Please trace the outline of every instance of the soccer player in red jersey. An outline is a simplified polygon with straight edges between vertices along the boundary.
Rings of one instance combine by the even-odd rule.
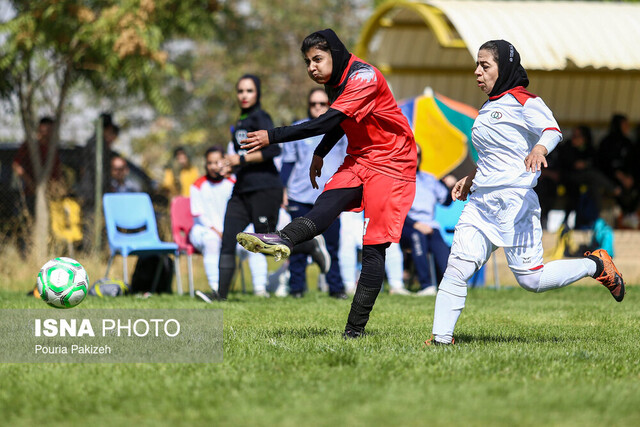
[[[310,78],[318,84],[323,84],[330,100],[330,108],[325,114],[301,124],[248,133],[242,147],[252,152],[271,144],[293,141],[317,135],[325,135],[315,151],[310,169],[310,178],[313,186],[317,189],[316,178],[320,176],[324,157],[345,133],[348,139],[347,155],[342,165],[328,182],[309,213],[293,220],[290,224],[274,234],[238,233],[238,242],[249,250],[287,258],[295,245],[308,240],[321,233],[344,211],[365,211],[363,238],[362,269],[344,333],[344,338],[356,338],[362,334],[383,282],[386,249],[392,242],[399,242],[404,221],[414,199],[417,161],[416,143],[410,126],[398,107],[384,78],[380,71],[350,53],[331,28],[313,33],[304,39],[301,48]]]

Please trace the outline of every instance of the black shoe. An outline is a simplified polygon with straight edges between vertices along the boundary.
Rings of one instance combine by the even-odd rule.
[[[342,335],[342,336],[345,340],[350,339],[355,339],[359,338],[364,335],[364,331],[357,331],[351,328],[347,327]]]
[[[250,252],[261,253],[274,256],[275,260],[285,259],[289,257],[293,246],[289,240],[285,238],[277,232],[272,234],[252,233],[246,233],[242,232],[237,234],[236,238],[239,244]]]
[[[220,300],[219,296],[216,291],[207,292],[203,292],[199,290],[195,291],[195,295],[207,303],[212,303],[212,302]]]
[[[302,291],[296,291],[294,292],[290,292],[290,297],[294,298],[295,299],[299,299],[304,297],[304,292]]]
[[[332,298],[340,300],[345,300],[349,298],[347,294],[345,292],[341,291],[339,292],[330,292],[329,295]]]
[[[313,261],[318,264],[321,273],[326,274],[329,270],[331,266],[331,257],[327,249],[325,240],[322,235],[318,235],[311,241],[313,244],[313,248],[310,255]]]

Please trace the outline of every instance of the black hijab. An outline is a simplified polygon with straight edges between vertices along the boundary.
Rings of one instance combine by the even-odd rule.
[[[350,53],[332,29],[327,29],[315,32],[327,40],[329,46],[332,59],[332,76],[325,86],[333,87],[339,84],[343,73],[347,67],[351,57]]]
[[[518,86],[528,87],[529,82],[526,71],[520,64],[520,56],[518,52],[512,44],[504,40],[491,40],[498,46],[498,61],[499,75],[492,90],[489,94],[489,97],[494,97]]]
[[[241,108],[243,114],[249,113],[255,109],[260,108],[261,88],[261,83],[260,78],[254,75],[250,74],[245,74],[237,80],[236,87],[241,80],[248,79],[252,80],[255,84],[257,97],[256,99],[256,103],[252,106],[248,108]]]

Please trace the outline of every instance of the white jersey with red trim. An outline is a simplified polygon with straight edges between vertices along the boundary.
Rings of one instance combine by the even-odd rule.
[[[222,233],[227,205],[232,193],[235,182],[235,178],[225,178],[218,181],[209,180],[206,176],[202,176],[191,186],[190,193],[190,200],[191,212],[195,222],[205,226],[209,228],[213,227]]]
[[[538,142],[544,132],[561,132],[551,111],[540,98],[528,92],[523,87],[518,87],[488,101],[481,108],[472,128],[472,142],[478,153],[477,171],[473,182],[472,191],[478,188],[515,187],[524,188],[534,188],[541,173],[526,171],[524,160]]]

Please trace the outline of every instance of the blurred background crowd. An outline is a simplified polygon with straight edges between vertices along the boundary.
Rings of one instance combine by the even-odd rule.
[[[205,174],[204,152],[213,145],[226,148],[237,111],[235,85],[239,76],[252,72],[262,78],[262,106],[270,113],[276,126],[287,125],[308,116],[307,96],[313,85],[304,73],[298,43],[311,31],[332,26],[350,48],[391,76],[390,83],[400,101],[419,94],[428,86],[471,105],[460,109],[466,113],[458,132],[467,132],[480,105],[465,97],[456,79],[472,80],[473,56],[458,62],[462,70],[415,65],[421,60],[444,64],[446,44],[419,18],[439,7],[445,12],[459,2],[420,1],[400,2],[373,0],[320,0],[313,2],[272,1],[156,0],[94,2],[69,0],[32,2],[0,0],[0,237],[0,249],[17,248],[22,254],[52,252],[99,252],[105,249],[100,206],[101,195],[110,192],[146,192],[152,197],[162,238],[171,240],[169,206],[175,196],[187,196],[194,181]],[[640,229],[640,177],[640,135],[634,78],[638,71],[628,71],[620,84],[604,82],[593,105],[561,109],[584,112],[584,119],[575,115],[559,121],[565,139],[552,154],[537,186],[543,213],[543,227],[553,232],[563,225],[572,229],[591,229],[599,218],[615,229]],[[439,180],[472,167],[473,151],[462,136],[463,153],[453,157],[467,159],[448,170],[431,170],[433,162],[447,163],[440,136],[425,133],[419,126],[434,128],[441,115],[453,124],[450,112],[462,103],[435,93],[431,98],[440,110],[425,119],[423,105],[415,98],[402,106],[423,149],[423,171],[433,173]],[[433,50],[422,55],[410,50],[395,73],[384,56],[401,58],[401,50],[419,45]],[[453,13],[445,23],[455,40],[450,43],[458,55],[467,53],[456,44],[464,39],[454,27]],[[566,87],[585,78],[594,83],[597,73],[590,67],[564,82]],[[403,45],[373,33],[377,29],[397,29]],[[611,101],[601,92],[610,87],[623,92],[628,98]],[[613,105],[596,121],[593,116],[607,105]],[[467,2],[461,8],[480,7],[480,2]],[[504,1],[505,5],[538,3]],[[555,102],[570,103],[571,95]],[[32,168],[34,156],[41,168]],[[386,44],[398,47],[384,50]]]
[[[536,189],[538,193],[543,211],[543,219],[549,227],[549,222],[568,221],[573,229],[589,229],[599,217],[605,219],[609,225],[617,229],[638,229],[640,225],[639,217],[640,201],[640,171],[637,165],[640,154],[640,123],[634,128],[625,114],[615,113],[611,118],[609,129],[600,139],[596,139],[591,128],[586,125],[580,125],[570,129],[564,129],[564,140],[548,158],[549,166],[543,173]],[[553,209],[556,215],[551,218],[549,214]]]

